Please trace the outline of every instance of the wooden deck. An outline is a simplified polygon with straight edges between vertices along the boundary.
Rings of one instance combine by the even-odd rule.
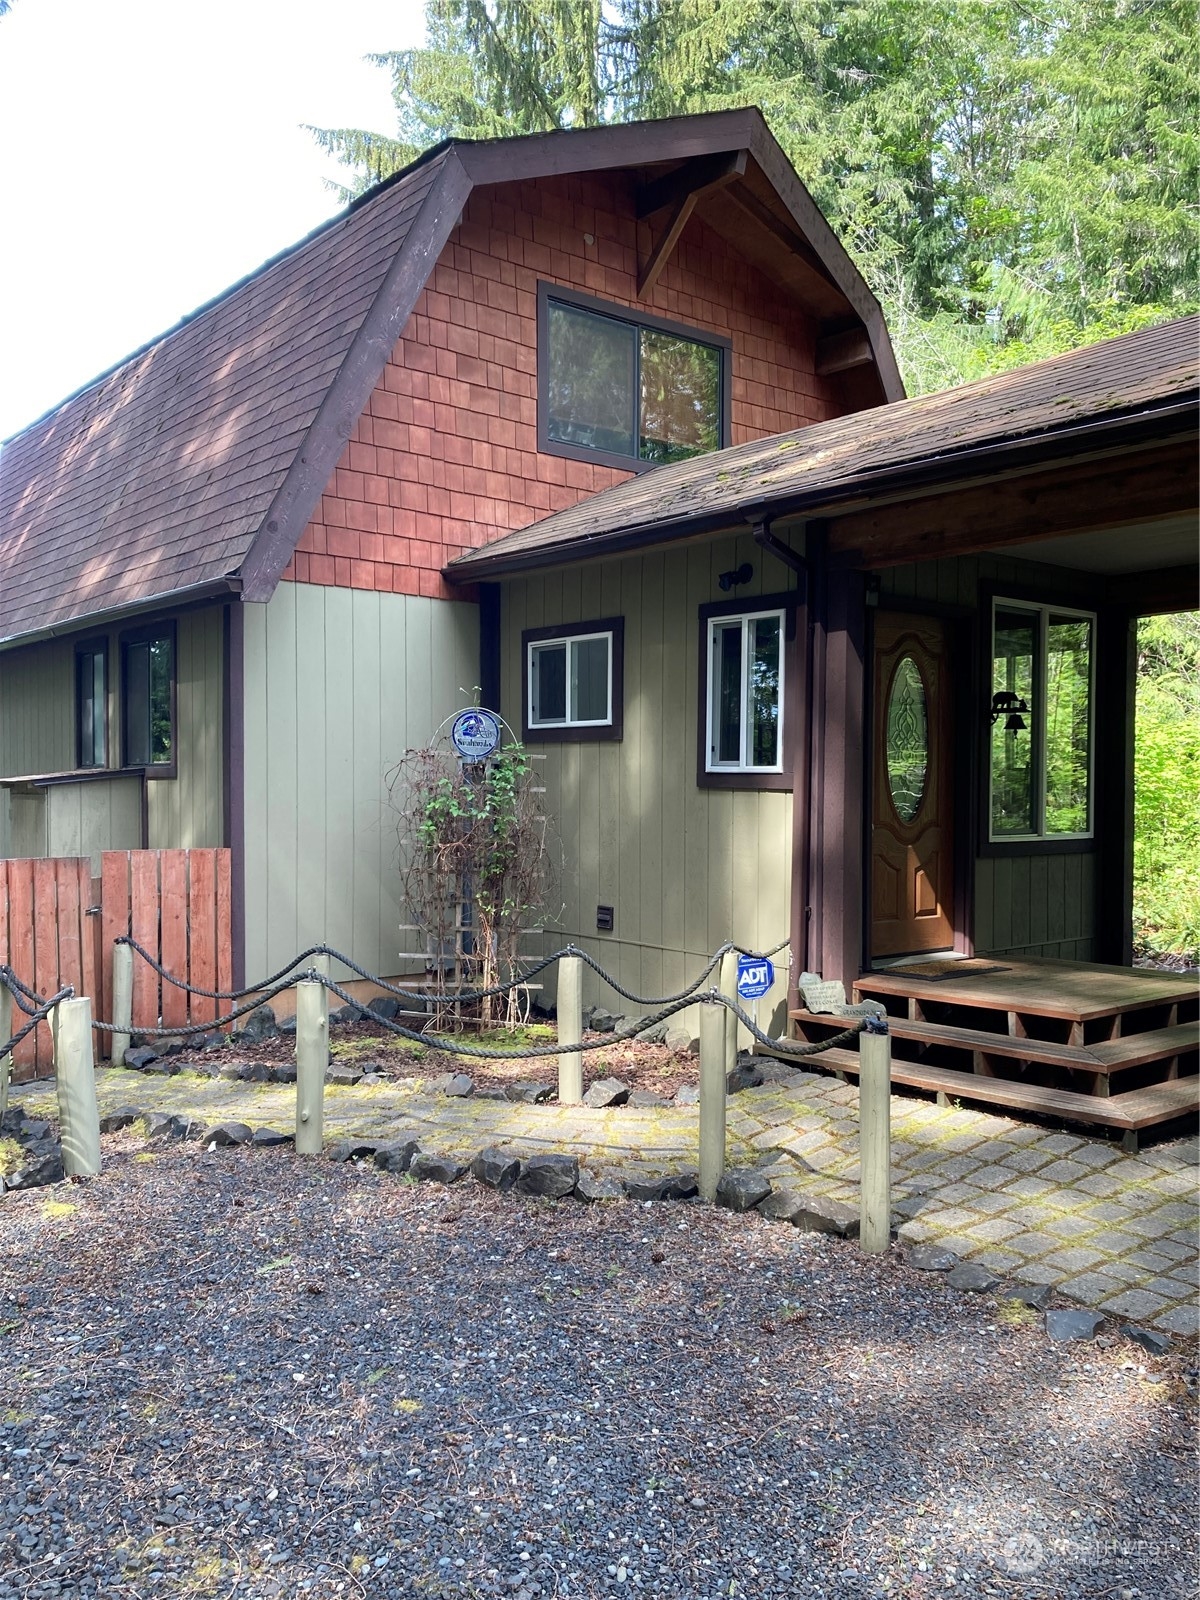
[[[1094,964],[998,957],[986,964],[964,963],[960,975],[947,963],[946,976],[908,971],[903,965],[864,974],[855,987],[855,1000],[876,999],[887,1007],[893,1040],[894,1080],[938,1094],[1066,1120],[1099,1124],[1123,1131],[1126,1144],[1135,1146],[1139,1130],[1192,1114],[1200,1107],[1200,993],[1194,978]],[[839,1018],[800,1010],[789,1014],[800,1038],[821,1039],[845,1025]],[[852,1071],[831,1053],[814,1062]]]

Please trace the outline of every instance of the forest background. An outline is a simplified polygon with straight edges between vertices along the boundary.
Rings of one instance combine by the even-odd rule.
[[[425,47],[374,57],[392,79],[398,126],[390,138],[355,129],[313,130],[320,143],[347,165],[346,197],[360,193],[445,137],[484,138],[756,104],[883,305],[909,394],[948,387],[1193,311],[1200,305],[1200,7],[1195,0],[427,0]],[[1140,624],[1135,859],[1135,940],[1143,954],[1197,960],[1200,939],[1200,618],[1183,613]]]

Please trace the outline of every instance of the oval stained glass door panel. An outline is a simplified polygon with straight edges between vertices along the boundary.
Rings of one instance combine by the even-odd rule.
[[[925,685],[915,658],[906,654],[900,660],[894,673],[888,697],[886,728],[886,756],[888,783],[892,802],[901,821],[907,823],[913,821],[920,809],[926,788],[929,756],[928,718]]]

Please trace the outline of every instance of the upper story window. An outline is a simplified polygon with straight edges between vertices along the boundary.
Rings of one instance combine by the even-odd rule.
[[[539,447],[549,452],[639,470],[713,450],[728,443],[730,341],[542,284],[539,290]]]
[[[997,598],[993,601],[990,751],[990,835],[992,842],[1084,838],[1092,834],[1092,727],[1094,615],[1047,605]]]
[[[105,640],[83,642],[76,649],[76,724],[77,742],[76,759],[78,768],[104,767],[107,763],[107,647]]]
[[[122,639],[122,727],[123,765],[133,767],[172,767],[175,760],[174,718],[175,712],[175,635],[173,625],[164,624],[124,635]]]
[[[535,742],[551,742],[620,739],[622,731],[622,668],[623,618],[525,631],[522,636],[524,679],[524,739]]]

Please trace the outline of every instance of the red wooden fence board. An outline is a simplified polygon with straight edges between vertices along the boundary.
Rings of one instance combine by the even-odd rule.
[[[108,1020],[109,1014],[103,1011],[101,977],[103,967],[101,937],[101,879],[92,877],[90,859],[82,858],[80,862],[80,879],[83,914],[81,918],[81,992],[92,1000],[92,1017]],[[109,1054],[108,1035],[95,1029],[93,1036],[93,1052],[95,1062]]]
[[[200,987],[211,989],[216,987],[216,881],[214,852],[210,850],[193,850],[188,852],[189,888],[189,981]],[[193,1022],[213,1020],[218,1014],[216,1002],[193,995],[191,999],[191,1014]]]
[[[161,904],[161,962],[165,969],[178,977],[186,979],[188,971],[188,946],[187,857],[184,851],[165,850],[160,853]],[[162,984],[162,1021],[164,1027],[179,1027],[188,1021],[188,997],[186,991],[164,980]]]
[[[131,882],[131,930],[133,938],[157,960],[159,954],[159,916],[158,853],[149,849],[130,852]],[[133,965],[133,1029],[158,1026],[159,1018],[159,982],[157,974],[147,962],[135,954]]]
[[[101,1014],[104,1020],[113,1020],[112,969],[112,955],[114,940],[130,933],[130,896],[129,891],[130,851],[102,852],[101,861],[101,936],[101,959],[100,974],[102,995]]]
[[[51,996],[59,987],[56,869],[54,858],[34,860],[33,888],[34,898],[34,986],[43,997]],[[52,1059],[52,1039],[48,1023],[42,1022],[36,1030],[38,1074],[46,1071]]]
[[[21,980],[32,987],[34,971],[33,902],[33,862],[29,860],[9,860],[7,864],[9,965]],[[21,1042],[14,1051],[14,1078],[30,1077],[36,1066],[36,1042],[32,1035]],[[18,1028],[25,1023],[16,1016],[20,1009],[14,1005],[14,1021],[18,1021]]]
[[[233,988],[232,953],[232,918],[231,851],[218,849],[215,853],[216,863],[216,926],[217,988],[227,991]],[[222,1003],[220,1008],[222,1012],[229,1008],[229,1003]]]
[[[78,996],[84,993],[82,985],[82,968],[80,870],[80,858],[56,858],[53,863],[55,870],[57,898],[58,974],[54,989],[70,985]]]

